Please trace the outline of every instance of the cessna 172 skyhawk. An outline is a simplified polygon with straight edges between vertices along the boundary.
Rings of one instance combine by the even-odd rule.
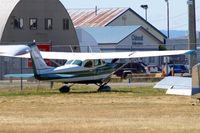
[[[138,58],[145,57],[166,56],[173,55],[188,54],[193,51],[187,50],[161,51],[145,51],[123,52],[97,53],[80,53],[48,52],[40,52],[35,43],[30,43],[32,44],[26,45],[0,46],[0,56],[16,57],[21,58],[32,58],[34,76],[36,79],[42,81],[61,82],[66,84],[71,83],[91,84],[95,84],[99,86],[99,91],[104,90],[109,90],[111,89],[107,84],[110,80],[111,75],[117,70],[120,69],[116,62],[119,59],[123,59]],[[67,60],[64,66],[54,67],[48,66],[43,59],[56,59]],[[69,92],[71,87],[66,86],[60,87],[60,92]],[[109,63],[104,62],[107,58],[113,60]]]

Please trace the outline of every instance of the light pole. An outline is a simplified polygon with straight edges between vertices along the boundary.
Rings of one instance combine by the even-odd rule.
[[[167,36],[169,39],[170,34],[169,36],[169,0],[165,0],[165,1],[167,4]]]
[[[145,11],[145,18],[147,21],[147,13],[148,5],[141,5],[141,9],[142,7]]]

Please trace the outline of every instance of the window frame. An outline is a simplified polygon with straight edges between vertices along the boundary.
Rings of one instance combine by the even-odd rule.
[[[93,64],[93,60],[89,60],[85,62],[84,66],[85,68],[93,68],[93,65],[95,65]],[[90,65],[89,63],[91,63]],[[89,65],[88,64],[89,64]]]
[[[70,26],[69,22],[70,24],[70,22],[68,18],[63,18],[63,30],[69,30]]]
[[[13,25],[14,29],[18,29],[22,30],[24,26],[24,22],[23,18],[13,18],[13,23],[14,27]]]
[[[45,18],[44,22],[45,28],[45,30],[52,30],[53,28],[53,19],[51,18]],[[48,23],[50,19],[51,25],[49,28]]]
[[[38,28],[38,19],[36,18],[29,18],[29,29],[32,30],[37,30]],[[31,26],[34,24],[31,25],[31,20],[36,20],[35,24],[36,22],[36,25],[35,26]],[[35,28],[34,29],[34,27],[35,27]]]

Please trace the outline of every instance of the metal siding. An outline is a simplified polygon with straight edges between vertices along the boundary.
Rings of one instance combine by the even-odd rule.
[[[163,34],[157,29],[147,21],[145,20],[130,8],[99,8],[97,11],[97,16],[95,13],[95,8],[93,9],[68,9],[69,13],[71,17],[75,27],[98,27],[113,26],[117,26],[122,25],[120,26],[129,25],[141,25],[145,28],[152,34],[157,38],[163,43],[164,43],[165,35]],[[126,22],[124,21],[123,20],[123,15],[127,16],[127,18]]]

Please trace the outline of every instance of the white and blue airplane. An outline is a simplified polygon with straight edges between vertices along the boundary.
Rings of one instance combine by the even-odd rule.
[[[31,58],[33,65],[33,70],[34,74],[32,74],[36,79],[42,81],[61,82],[65,84],[71,83],[74,84],[78,83],[83,84],[95,84],[99,86],[99,91],[108,90],[112,90],[107,84],[110,80],[111,75],[120,68],[117,64],[116,61],[120,59],[129,59],[145,57],[167,56],[174,55],[189,54],[193,51],[189,50],[183,50],[161,51],[143,51],[123,52],[119,52],[97,53],[87,53],[55,52],[45,52],[39,51],[35,43],[31,43],[28,45],[16,45],[0,46],[0,56],[14,57],[19,58]],[[63,66],[55,67],[48,66],[43,59],[45,59],[68,60]],[[71,87],[65,85],[59,89],[61,93],[69,92]],[[109,63],[104,62],[107,58],[113,60]],[[24,75],[19,75],[22,76]]]

